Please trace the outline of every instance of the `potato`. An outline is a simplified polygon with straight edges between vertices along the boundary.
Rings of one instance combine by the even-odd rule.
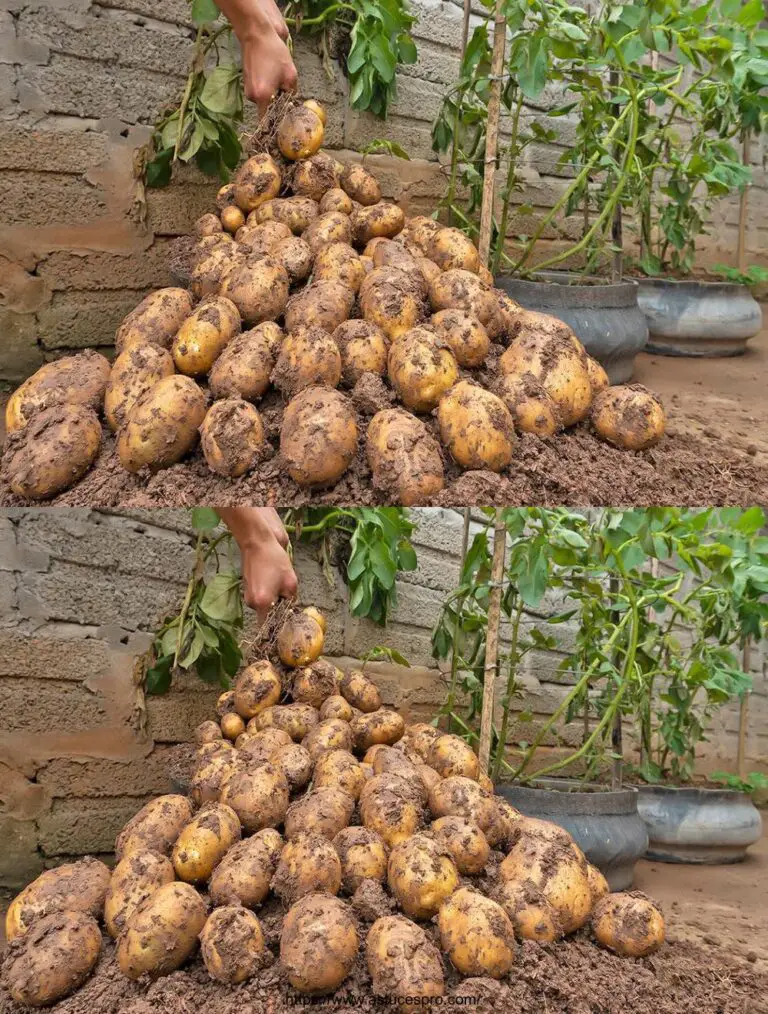
[[[309,245],[299,237],[290,237],[280,242],[274,249],[273,253],[275,258],[282,263],[287,273],[291,284],[296,284],[306,281],[312,271],[313,257]]]
[[[501,905],[512,924],[517,937],[523,940],[532,940],[542,943],[552,943],[562,935],[557,914],[539,888],[530,880],[503,881],[499,884],[495,893],[495,900]]]
[[[586,355],[575,348],[567,335],[549,334],[534,330],[523,330],[501,357],[499,364],[501,373],[519,375],[531,372],[539,381],[558,407],[561,422],[565,426],[571,426],[585,417],[589,411],[592,398],[592,390],[586,363]]]
[[[353,239],[357,245],[363,247],[372,239],[378,237],[391,238],[401,232],[405,219],[402,210],[395,204],[381,201],[369,207],[363,207],[354,211],[350,217]]]
[[[587,863],[587,874],[593,905],[602,898],[610,893],[610,888],[607,880],[601,871],[594,865]]]
[[[234,705],[237,712],[243,719],[250,719],[279,701],[282,691],[281,679],[273,665],[267,660],[259,660],[242,671],[236,681],[234,691]]]
[[[128,978],[136,980],[147,973],[154,977],[168,974],[181,966],[195,951],[200,933],[206,921],[207,911],[205,901],[190,884],[175,882],[161,886],[133,913],[117,943],[116,956],[120,971]]]
[[[465,976],[487,976],[499,979],[508,973],[514,963],[515,955],[514,928],[504,910],[499,904],[477,892],[467,888],[461,888],[455,892],[440,909],[438,916],[438,927],[443,949],[456,969]]]
[[[316,995],[331,993],[338,988],[350,972],[356,959],[359,945],[355,920],[348,905],[337,898],[319,894],[309,894],[300,899],[285,915],[280,943],[280,958],[290,984],[299,992]]]
[[[322,144],[324,136],[323,122],[313,109],[305,105],[297,105],[289,109],[282,118],[277,131],[277,144],[284,157],[292,161],[306,159],[315,154]]]
[[[295,904],[302,897],[317,892],[325,892],[330,895],[337,895],[341,886],[342,870],[339,855],[327,837],[309,830],[297,834],[285,846],[271,884],[273,892],[288,906]]]
[[[334,281],[339,282],[354,293],[358,292],[366,273],[358,255],[350,244],[342,242],[333,242],[320,247],[314,260],[313,281]]]
[[[323,152],[319,152],[310,158],[297,164],[294,169],[291,182],[294,193],[320,201],[325,193],[339,187],[339,175],[335,160]]]
[[[280,440],[280,452],[290,476],[299,486],[322,487],[335,483],[349,467],[357,451],[358,431],[355,413],[349,399],[336,390],[311,386],[305,389],[292,399],[285,410]]]
[[[326,787],[337,787],[355,800],[359,798],[361,791],[366,780],[358,762],[350,752],[343,750],[330,750],[319,754],[314,768],[313,785],[315,789]]]
[[[490,848],[484,834],[477,825],[457,816],[446,816],[434,821],[431,828],[437,842],[450,853],[459,872],[466,875],[479,874],[485,869],[490,853]]]
[[[421,760],[426,761],[429,750],[435,740],[439,738],[441,734],[440,730],[428,723],[417,723],[412,725],[407,726],[404,734],[403,741],[407,746],[408,750],[414,752]]]
[[[327,698],[337,693],[340,676],[340,671],[326,660],[320,659],[309,666],[298,670],[294,675],[292,687],[292,695],[295,701],[310,705],[314,708],[319,708]],[[302,630],[306,621],[301,621]],[[313,631],[315,639],[318,636]]]
[[[365,713],[369,713],[379,710],[382,705],[381,695],[375,684],[365,676],[361,670],[349,670],[342,678],[340,682],[341,693],[352,706]]]
[[[365,278],[360,291],[360,306],[363,317],[366,321],[379,327],[390,340],[394,341],[416,326],[424,318],[424,308],[420,283],[398,268],[384,267],[375,269]]]
[[[233,195],[235,203],[243,212],[250,212],[262,204],[278,195],[282,181],[279,167],[267,153],[259,153],[248,159],[238,170],[233,181]]]
[[[327,212],[314,220],[304,233],[302,238],[307,242],[314,257],[318,255],[321,249],[328,244],[337,243],[351,244],[352,238],[352,229],[350,217],[338,212]]]
[[[221,234],[223,230],[223,224],[220,217],[213,213],[207,213],[198,218],[195,223],[193,231],[195,236],[199,238]]]
[[[563,933],[570,933],[583,926],[588,919],[592,908],[592,899],[585,860],[577,855],[571,844],[523,835],[512,847],[499,868],[501,880],[523,881],[531,880],[554,909],[559,926]]]
[[[320,706],[319,712],[321,720],[334,719],[350,722],[355,715],[351,706],[343,696],[337,694],[333,694],[324,700]]]
[[[118,861],[137,850],[151,850],[167,856],[182,829],[192,817],[192,806],[186,796],[169,794],[157,797],[145,804],[125,826],[116,838],[115,853]]]
[[[117,938],[133,913],[158,888],[175,880],[174,866],[166,857],[148,850],[138,850],[129,854],[118,863],[112,873],[104,904],[104,923],[110,937]]]
[[[190,288],[195,298],[199,300],[207,296],[219,294],[224,277],[237,265],[242,264],[243,258],[239,250],[230,239],[228,243],[219,243],[199,257],[192,268],[190,282]],[[173,336],[172,335],[165,344],[170,347]],[[191,310],[191,306],[189,311],[185,316],[185,320]]]
[[[307,329],[321,328],[330,334],[342,323],[347,320],[354,301],[354,292],[340,281],[325,278],[318,281],[314,281],[291,298],[286,309],[285,326],[288,331],[298,333]]]
[[[496,391],[511,415],[516,429],[522,432],[533,433],[541,437],[553,436],[560,427],[560,410],[558,405],[538,379],[531,372],[503,375],[499,380]]]
[[[434,312],[449,309],[457,309],[473,316],[486,328],[497,309],[497,305],[490,289],[473,272],[457,268],[443,272],[431,282],[429,290],[430,301]]]
[[[119,354],[133,345],[143,345],[151,342],[167,349],[184,320],[192,310],[192,303],[189,293],[183,288],[163,288],[150,294],[142,300],[134,310],[130,312],[117,329],[115,337],[115,344]]]
[[[236,241],[239,260],[252,266],[260,260],[266,257],[273,257],[279,244],[293,237],[291,230],[286,224],[275,221],[268,221],[261,224],[256,223],[253,218],[255,212],[250,215],[246,225],[239,230],[235,237]]]
[[[480,267],[480,261],[478,251],[471,239],[458,229],[454,228],[443,228],[433,234],[426,254],[443,271],[458,269],[478,274]]]
[[[319,202],[319,210],[321,214],[332,212],[351,215],[353,208],[352,200],[342,188],[334,187],[324,193]]]
[[[603,439],[617,447],[630,450],[644,450],[657,444],[663,438],[666,423],[664,410],[660,399],[640,383],[609,387],[597,393],[592,406],[591,421],[596,432]]]
[[[354,811],[355,799],[340,786],[320,785],[314,779],[312,790],[290,805],[285,820],[285,837],[291,840],[304,833],[309,833],[321,835],[330,841],[341,830],[349,825]],[[319,763],[328,751],[314,757],[316,770]]]
[[[387,751],[390,747],[386,744],[382,743],[378,743],[368,748],[364,755],[363,762],[372,765],[374,762],[377,755],[381,752]]]
[[[324,635],[321,626],[313,617],[302,611],[294,611],[287,616],[280,629],[277,639],[277,650],[282,662],[291,667],[303,667],[315,662],[323,651]]]
[[[220,211],[235,204],[234,189],[234,183],[231,182],[224,185],[218,190],[216,198],[216,207]]]
[[[260,415],[254,406],[239,398],[218,400],[210,407],[200,428],[201,444],[204,456],[211,471],[227,477],[239,477],[251,470],[267,456],[267,444]]]
[[[318,216],[318,203],[309,197],[296,196],[288,198],[275,198],[262,204],[253,214],[255,223],[261,224],[271,221],[278,222],[288,227],[293,235],[300,236]]]
[[[338,347],[328,332],[320,326],[297,327],[297,328],[286,336],[271,377],[273,384],[288,397],[292,397],[301,391],[310,387],[321,386],[336,387],[341,379],[341,357]]]
[[[96,918],[101,918],[111,875],[105,864],[91,856],[77,862],[63,865],[43,872],[14,898],[7,910],[5,924],[6,938],[11,941],[25,934],[35,921],[46,915],[65,911],[85,913]]]
[[[348,194],[351,199],[364,206],[371,206],[377,204],[381,199],[381,190],[377,180],[361,165],[353,163],[344,167],[340,179],[341,188]]]
[[[449,854],[436,841],[421,834],[417,834],[393,846],[388,863],[388,887],[405,913],[415,919],[431,919],[459,886],[459,873]]]
[[[236,751],[231,749],[226,751],[218,751],[210,756],[203,759],[196,768],[191,780],[189,794],[196,806],[200,806],[205,803],[219,801],[222,789],[227,780],[237,767],[238,757]],[[228,726],[231,720],[237,720],[242,726],[242,720],[238,715],[230,714],[222,718],[222,722]]]
[[[292,743],[279,749],[275,759],[284,771],[290,787],[292,791],[297,791],[305,787],[312,778],[313,768],[313,762],[308,750],[300,744]]]
[[[273,322],[266,322],[235,337],[223,350],[214,363],[209,375],[209,388],[214,399],[239,397],[252,402],[258,401],[268,388],[277,353],[284,337],[282,330]]]
[[[402,998],[406,1009],[424,1006],[419,1001],[423,998],[442,997],[444,993],[444,980],[442,963],[439,951],[430,941],[422,928],[402,916],[385,916],[376,920],[369,931],[366,942],[366,962],[372,981],[372,990],[375,995],[387,998],[388,1003],[393,997]]]
[[[421,271],[416,257],[405,248],[398,237],[397,241],[386,238],[376,238],[368,243],[366,249],[370,249],[371,243],[375,243],[371,256],[375,266],[380,267],[388,266],[397,268],[417,276]],[[420,287],[425,296],[427,291],[426,282]],[[366,209],[372,212],[376,209]]]
[[[269,726],[256,732],[253,728],[253,723],[258,721],[258,716],[250,720],[247,740],[243,743],[242,750],[246,763],[259,760],[263,762],[272,761],[279,750],[286,746],[292,745],[292,739],[288,732],[275,726]]]
[[[418,800],[418,792],[414,791],[409,796],[408,785],[398,775],[375,775],[366,782],[362,792],[359,806],[362,823],[369,830],[376,832],[390,848],[403,841],[410,839],[422,825],[422,809]]]
[[[212,720],[208,720],[203,722],[196,728],[194,736],[195,743],[199,746],[208,743],[212,743],[221,742],[223,734],[219,723]]]
[[[53,361],[42,366],[16,389],[7,402],[5,415],[6,429],[9,434],[22,430],[40,410],[66,404],[87,407],[97,413],[101,411],[110,379],[110,364],[104,356],[91,350]]]
[[[360,751],[365,751],[375,744],[393,745],[402,737],[405,727],[403,719],[396,711],[386,708],[380,708],[375,711],[355,717],[349,725],[353,736],[356,749]]]
[[[407,220],[404,231],[409,241],[419,249],[424,256],[428,256],[429,251],[434,238],[444,227],[433,218],[425,216],[417,216]]]
[[[442,780],[440,776],[432,768],[425,764],[417,764],[416,767],[428,795],[432,790],[436,784]]]
[[[392,774],[397,775],[408,781],[417,800],[421,806],[426,804],[428,796],[415,764],[406,754],[396,747],[381,745],[382,747],[373,758],[372,767],[375,775]]]
[[[171,859],[178,878],[189,883],[205,883],[230,847],[240,840],[241,834],[240,822],[236,813],[230,807],[220,803],[207,803],[182,830],[173,848]]]
[[[426,290],[429,292],[431,286],[441,273],[440,269],[432,261],[425,257],[416,257],[417,265],[423,277]]]
[[[272,957],[266,946],[260,922],[253,913],[242,907],[235,905],[215,909],[208,918],[200,935],[201,955],[211,978],[219,982],[235,985],[246,981],[271,963]]]
[[[6,479],[12,491],[18,495],[32,499],[43,499],[52,497],[73,485],[86,473],[98,455],[101,443],[102,429],[96,414],[87,406],[74,404],[61,404],[36,412],[25,428],[10,435],[6,444],[3,467]]]
[[[460,817],[476,826],[483,832],[492,848],[497,844],[496,838],[503,834],[503,829],[498,829],[499,814],[493,798],[484,793],[477,783],[471,779],[463,776],[450,776],[435,784],[429,791],[429,806],[433,816],[437,818],[453,816]]]
[[[146,465],[152,470],[165,468],[177,462],[194,447],[198,437],[198,429],[204,420],[207,403],[205,394],[191,377],[175,375],[161,379],[137,401],[129,413],[125,425],[118,435],[117,448],[122,467],[130,472],[138,472]]]
[[[173,360],[179,372],[192,376],[201,376],[207,374],[225,347],[241,330],[240,312],[232,301],[222,296],[212,296],[204,300],[182,324],[174,340],[172,348]]]
[[[390,381],[401,401],[414,412],[431,412],[438,404],[441,398],[459,379],[458,365],[449,347],[432,332],[424,328],[413,328],[396,341],[390,349],[388,360],[388,373]]]
[[[324,107],[317,101],[313,99],[303,101],[302,105],[314,112],[322,122],[323,126],[325,126],[327,122],[327,113]]]
[[[657,951],[665,941],[665,923],[661,911],[646,895],[638,891],[610,895],[599,900],[592,916],[592,929],[595,936],[602,945],[620,955],[636,957],[644,957]]]
[[[323,752],[331,750],[344,750],[351,751],[353,743],[353,737],[351,723],[345,722],[338,719],[329,719],[321,722],[310,731],[302,743],[309,752],[315,762]]]
[[[288,808],[290,793],[288,782],[284,772],[278,764],[266,763],[254,769],[241,768],[236,770],[224,785],[221,795],[221,802],[229,806],[236,812],[245,831],[250,834],[266,828],[279,826],[283,821]]]
[[[422,421],[402,409],[385,409],[375,414],[369,424],[366,439],[366,451],[374,486],[387,492],[395,501],[407,507],[422,503],[442,490],[444,483],[444,471],[439,446]]]
[[[38,1007],[49,1005],[77,990],[88,977],[96,964],[101,950],[101,933],[95,919],[81,911],[54,912],[40,918],[24,936],[11,942],[4,956],[2,971],[3,981],[14,1001],[24,1005]]]
[[[348,827],[339,831],[333,839],[333,845],[341,861],[342,885],[347,894],[353,894],[364,880],[374,880],[383,884],[387,877],[388,849],[383,839],[376,832],[364,827]]]
[[[610,385],[610,381],[607,373],[601,363],[591,355],[587,354],[586,359],[587,370],[592,388],[593,396]]]
[[[132,346],[118,356],[114,362],[107,386],[104,401],[105,418],[110,429],[115,432],[125,423],[127,415],[133,406],[158,380],[171,375],[175,372],[174,362],[168,351],[154,344]]]
[[[224,229],[227,232],[233,235],[242,227],[245,222],[245,216],[242,210],[234,206],[230,206],[221,210],[220,217],[221,223]]]
[[[228,690],[219,695],[216,705],[216,713],[219,718],[223,717],[224,715],[235,711],[234,696],[234,690]]]
[[[234,303],[244,321],[252,325],[269,320],[275,320],[285,311],[289,293],[289,279],[287,271],[281,262],[273,256],[268,256],[254,262],[244,261],[236,263],[223,279],[220,292]]]
[[[462,739],[456,735],[446,734],[435,739],[431,746],[427,755],[427,763],[437,771],[444,779],[453,776],[462,776],[470,779],[477,780],[479,773],[479,762],[477,756],[470,746]]]
[[[511,462],[515,438],[512,417],[501,399],[483,388],[467,381],[461,381],[441,398],[438,409],[438,421],[442,440],[456,462],[466,469],[487,469],[499,472]]]
[[[266,828],[232,846],[216,867],[209,882],[208,891],[213,905],[241,905],[247,908],[256,908],[264,901],[269,893],[271,881],[278,864],[284,845],[281,835],[272,828]]]
[[[486,330],[476,318],[461,310],[450,309],[440,311],[432,316],[430,323],[438,336],[449,345],[459,365],[469,368],[479,367],[485,362],[490,346],[490,341]]]

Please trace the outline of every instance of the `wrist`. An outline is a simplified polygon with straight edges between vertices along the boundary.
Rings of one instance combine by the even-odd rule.
[[[274,533],[265,514],[266,508],[258,508],[245,507],[239,508],[220,509],[219,513],[222,519],[229,528],[243,553],[261,547],[271,539],[275,539]]]
[[[251,43],[263,37],[265,33],[271,29],[271,24],[259,0],[226,0],[219,5],[230,22],[241,45]]]

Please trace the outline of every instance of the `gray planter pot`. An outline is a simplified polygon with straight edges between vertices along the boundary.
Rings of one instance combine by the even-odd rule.
[[[644,854],[648,845],[648,834],[644,823],[637,812],[637,791],[633,788],[616,791],[607,791],[598,786],[587,786],[564,779],[543,779],[532,787],[498,784],[495,790],[525,815],[552,821],[568,831],[591,862],[601,870],[613,891],[625,890],[631,887],[635,862]]]
[[[669,862],[706,864],[740,863],[746,856],[748,847],[760,839],[762,832],[761,815],[747,794],[727,789],[706,789],[689,787],[641,786],[638,790],[638,811],[647,826],[649,837],[648,858]]]
[[[532,281],[503,276],[496,279],[496,284],[525,308],[550,314],[564,321],[570,326],[592,356],[598,359],[605,368],[612,384],[627,382],[632,377],[635,357],[645,347],[648,337],[648,328],[644,315],[637,304],[637,283],[631,280],[615,284],[585,284],[581,276],[562,272],[543,272]]]
[[[647,351],[666,355],[720,357],[741,355],[746,351],[747,341],[759,333],[762,326],[762,310],[746,286],[731,283],[650,279],[639,282],[638,303],[647,319],[650,335]]]

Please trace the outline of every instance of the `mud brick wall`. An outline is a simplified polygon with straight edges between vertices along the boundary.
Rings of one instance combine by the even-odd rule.
[[[134,176],[134,160],[159,112],[181,93],[192,46],[186,0],[5,0],[0,5],[0,184],[4,197],[0,211],[0,380],[19,382],[47,359],[88,346],[110,351],[117,323],[152,288],[168,284],[167,247],[173,237],[188,232],[195,219],[212,205],[215,185],[192,169],[181,173],[170,189],[146,193]],[[388,123],[348,109],[348,85],[339,67],[330,81],[312,44],[301,41],[296,48],[302,94],[319,97],[328,107],[327,145],[346,159],[376,137],[393,137],[411,154],[410,163],[375,155],[368,160],[382,179],[384,192],[411,212],[432,210],[443,191],[444,177],[431,149],[430,128],[448,85],[456,79],[461,35],[460,0],[413,0],[419,60],[399,74],[398,96]],[[530,234],[537,220],[558,198],[569,183],[568,170],[556,166],[562,145],[532,145],[527,151],[526,187],[515,200],[534,206],[533,215],[512,215],[509,235]],[[750,259],[763,262],[768,244],[768,201],[764,150],[754,146],[755,178],[749,222]],[[732,262],[738,206],[733,200],[720,205],[712,234],[702,245],[702,263]],[[524,115],[558,129],[564,141],[571,126],[546,114],[561,98],[549,89]],[[555,249],[579,230],[576,219],[559,221],[543,237]],[[482,16],[479,4],[472,20]]]

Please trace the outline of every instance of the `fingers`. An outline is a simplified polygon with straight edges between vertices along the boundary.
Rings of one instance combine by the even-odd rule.
[[[296,68],[292,60],[291,59],[290,65],[285,68],[281,83],[282,90],[291,92],[296,90],[298,83],[298,76]]]
[[[291,568],[289,573],[286,574],[283,580],[280,592],[281,597],[286,598],[293,598],[296,596],[298,589],[298,580],[294,570]]]
[[[256,613],[260,624],[266,620],[273,604],[271,593],[265,588],[257,588],[253,589],[246,587],[244,595],[245,604]]]

